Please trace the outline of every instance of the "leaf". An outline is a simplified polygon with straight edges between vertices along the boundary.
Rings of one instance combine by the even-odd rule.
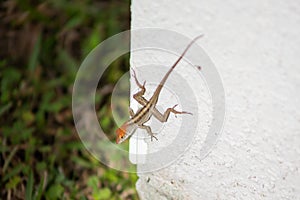
[[[3,170],[3,174],[5,172],[11,160],[17,151],[18,150],[18,146],[15,146],[13,150],[12,150],[10,154],[6,160],[4,164],[3,168],[2,172]]]
[[[36,200],[40,200],[42,196],[43,191],[44,177],[41,179],[40,185],[39,183],[39,187],[36,194],[34,199]]]
[[[81,166],[87,168],[92,168],[92,165],[89,161],[85,160],[82,158],[76,156],[72,156],[71,159],[72,161]]]
[[[3,182],[9,179],[13,176],[14,176],[20,172],[22,170],[23,166],[24,165],[20,165],[16,167],[9,171],[3,178]]]
[[[34,71],[35,67],[36,68],[38,61],[39,54],[40,50],[41,42],[41,35],[38,35],[33,51],[30,57],[30,58],[29,62],[28,67],[30,71]]]
[[[65,28],[66,29],[72,29],[76,27],[81,24],[84,20],[84,16],[80,15],[79,16],[75,16],[73,17],[66,23]]]
[[[11,108],[12,104],[10,101],[9,103],[5,105],[0,107],[0,118],[1,116],[2,115],[8,110]]]
[[[26,200],[30,200],[32,199],[33,187],[33,181],[34,183],[33,178],[33,174],[32,170],[30,170],[28,180],[26,185],[25,198]]]
[[[87,36],[83,42],[83,46],[82,49],[83,55],[86,55],[92,50],[100,43],[103,38],[103,33],[101,29],[101,27],[97,26],[96,25],[93,29],[92,33],[91,33],[88,38]]]
[[[99,178],[96,176],[93,176],[89,177],[89,178],[87,183],[89,187],[90,186],[93,190],[94,192],[98,190],[99,183],[100,185]]]
[[[25,123],[27,124],[31,124],[35,119],[35,118],[34,114],[30,111],[26,111],[22,113],[22,117]]]
[[[18,176],[16,176],[11,179],[9,181],[5,186],[5,187],[7,190],[16,188],[17,185],[21,182],[21,178]]]
[[[52,185],[46,193],[46,199],[53,200],[57,199],[61,199],[60,196],[61,198],[64,191],[64,189],[62,185],[60,184],[54,184],[56,185]]]
[[[79,64],[77,62],[66,50],[62,49],[58,49],[58,59],[60,62],[62,66],[62,69],[68,73],[68,75],[71,75],[71,77],[75,77],[76,71],[77,73],[78,66]]]
[[[118,178],[116,173],[112,170],[107,170],[104,175],[105,178],[111,182],[116,182],[114,183],[118,182]]]
[[[47,169],[47,163],[43,161],[42,162],[38,162],[36,165],[37,172],[38,171],[43,171]]]
[[[109,188],[103,188],[105,189],[101,189],[93,193],[93,198],[96,200],[100,200],[109,199],[111,195],[111,192]]]

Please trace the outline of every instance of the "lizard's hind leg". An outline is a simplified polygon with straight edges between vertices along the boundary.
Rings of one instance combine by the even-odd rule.
[[[175,114],[175,118],[176,116],[176,114],[188,114],[192,115],[192,113],[184,111],[179,111],[175,110],[175,107],[179,104],[177,104],[171,108],[169,108],[163,113],[165,114],[160,113],[155,107],[153,110],[153,115],[161,122],[166,122],[168,119],[171,112]]]
[[[145,80],[142,86],[141,84],[138,80],[136,76],[136,74],[135,70],[132,69],[133,72],[133,76],[137,85],[137,86],[142,90],[133,95],[133,98],[140,104],[144,106],[149,102],[143,97],[143,96],[146,90],[145,85],[146,81]]]
[[[152,142],[154,137],[157,141],[158,140],[156,136],[154,136],[154,134],[149,126],[144,125],[140,125],[142,126],[139,126],[139,128],[145,129],[147,132],[151,137],[151,140]]]

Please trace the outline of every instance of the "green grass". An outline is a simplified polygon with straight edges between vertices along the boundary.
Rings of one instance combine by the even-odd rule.
[[[0,53],[0,187],[0,199],[124,199],[138,199],[134,186],[138,176],[113,170],[96,161],[84,148],[77,135],[73,122],[71,106],[71,95],[74,78],[82,60],[98,43],[112,35],[129,28],[129,1],[103,1],[80,0],[74,1],[59,0],[33,1],[8,0],[1,3],[0,17],[1,15],[0,30],[1,44]],[[104,129],[111,133],[116,128],[110,112],[110,94],[103,93],[97,93],[97,113],[105,115],[100,122]],[[128,54],[113,64],[102,81],[104,85],[113,85],[128,68]],[[113,139],[114,135],[108,136]]]

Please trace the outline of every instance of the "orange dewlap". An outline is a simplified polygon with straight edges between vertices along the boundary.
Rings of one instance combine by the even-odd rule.
[[[126,132],[127,125],[125,124],[124,123],[121,127],[116,130],[117,137],[116,140],[117,145],[124,136],[125,136]]]

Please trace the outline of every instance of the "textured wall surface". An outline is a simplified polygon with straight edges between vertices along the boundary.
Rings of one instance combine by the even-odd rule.
[[[217,144],[206,158],[202,160],[196,158],[201,145],[195,141],[189,150],[175,163],[159,171],[141,175],[136,185],[141,199],[300,199],[300,93],[300,2],[295,0],[238,1],[234,0],[225,1],[219,0],[206,1],[198,0],[182,1],[163,0],[159,1],[143,0],[133,0],[131,9],[132,13],[132,28],[157,27],[169,29],[182,33],[192,38],[200,33],[204,33],[205,37],[201,42],[202,47],[214,62],[222,78],[226,96],[226,119],[222,134]],[[137,63],[142,62],[142,56],[132,57],[132,62]],[[132,43],[137,42],[143,38],[132,38]]]

